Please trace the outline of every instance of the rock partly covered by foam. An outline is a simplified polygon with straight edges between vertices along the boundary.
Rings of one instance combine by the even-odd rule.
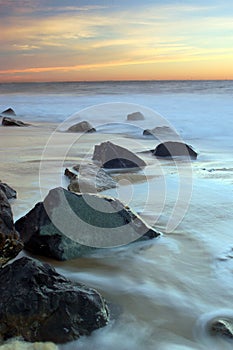
[[[114,169],[123,168],[140,168],[146,166],[146,163],[142,159],[132,152],[123,147],[117,145],[109,141],[107,141],[95,146],[93,157],[92,159],[100,164],[104,168],[110,168]]]
[[[11,108],[9,108],[0,113],[3,115],[5,115],[16,116],[16,115],[15,111]]]
[[[106,325],[109,319],[109,313],[105,301],[97,291],[86,286],[69,280],[59,274],[48,264],[42,263],[27,257],[23,257],[4,267],[0,272],[0,316],[1,320],[0,325],[0,336],[4,339],[20,336],[24,338],[24,340],[32,342],[39,341],[50,341],[56,343],[63,343],[74,340],[83,335],[88,335],[93,331]]]
[[[17,126],[19,127],[28,126],[30,125],[19,120],[13,119],[15,118],[7,117],[3,117],[2,121],[2,125],[5,126]]]
[[[144,120],[145,119],[144,115],[140,112],[134,112],[127,115],[127,120],[132,121]]]
[[[221,318],[217,319],[215,319],[210,323],[209,328],[210,332],[212,335],[216,335],[233,339],[233,319]]]
[[[82,121],[68,128],[67,132],[84,132],[91,133],[96,131],[96,129],[87,121]]]
[[[16,227],[24,241],[25,249],[30,251],[35,254],[39,254],[61,260],[66,260],[82,256],[96,249],[106,247],[110,247],[122,245],[138,240],[144,240],[157,237],[161,234],[150,227],[135,213],[118,200],[104,196],[89,194],[78,194],[71,192],[59,187],[51,190],[43,202],[38,203],[30,212],[16,222]]]
[[[196,159],[197,158],[197,154],[191,146],[181,142],[171,141],[167,141],[169,142],[164,142],[160,144],[152,151],[153,155],[160,157],[169,157],[184,156]]]
[[[10,260],[16,257],[23,248],[23,244],[20,238],[18,233],[15,228],[13,221],[13,217],[10,205],[7,198],[5,193],[0,189],[0,267]]]
[[[115,188],[117,185],[116,181],[112,177],[111,175],[107,173],[104,169],[99,167],[95,164],[92,163],[82,164],[83,165],[74,166],[74,170],[78,171],[78,176],[66,169],[65,173],[70,177],[70,183],[68,187],[70,191],[82,193],[94,193],[103,191],[108,189]]]
[[[17,196],[17,192],[11,187],[7,184],[2,182],[1,181],[0,179],[0,190],[2,190],[5,194],[8,200],[9,199],[16,198]]]

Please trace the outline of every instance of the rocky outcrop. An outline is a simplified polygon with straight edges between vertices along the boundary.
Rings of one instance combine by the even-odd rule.
[[[140,112],[134,112],[127,115],[127,120],[132,121],[144,120],[145,119],[144,115]]]
[[[210,332],[212,335],[216,335],[226,337],[232,339],[233,339],[233,319],[227,319],[222,318],[213,320],[210,326]]]
[[[92,163],[89,163],[74,167],[75,170],[78,171],[78,176],[72,172],[68,169],[65,170],[65,175],[70,178],[70,183],[68,187],[70,191],[81,193],[94,193],[103,191],[111,188],[115,188],[117,185],[116,181],[103,169]]]
[[[78,133],[83,132],[92,133],[96,131],[96,130],[90,123],[86,121],[81,121],[83,122],[80,122],[68,128],[67,132],[75,132],[73,133],[77,132]]]
[[[38,203],[29,213],[16,222],[16,228],[20,233],[25,245],[25,249],[34,253],[54,258],[58,260],[66,260],[79,257],[89,253],[98,248],[112,247],[127,244],[133,241],[149,239],[160,236],[160,233],[151,228],[136,214],[133,211],[126,207],[118,200],[108,197],[90,194],[78,194],[71,192],[59,187],[51,190],[43,202]]]
[[[7,184],[2,182],[1,181],[0,179],[0,190],[2,190],[5,194],[8,200],[9,199],[16,198],[17,196],[17,192],[11,187]]]
[[[19,127],[28,126],[30,125],[19,120],[17,120],[13,118],[7,117],[3,117],[2,121],[2,125],[5,126],[17,126]]]
[[[16,115],[15,111],[11,108],[9,108],[0,113],[3,115],[5,115],[16,116]]]
[[[16,232],[15,227],[13,221],[13,217],[10,205],[6,196],[4,192],[0,189],[0,267],[11,259],[15,258],[18,254],[23,248],[23,244],[20,238],[18,233]]]
[[[192,147],[182,142],[169,141],[160,144],[154,149],[156,150],[152,150],[153,155],[160,157],[169,157],[184,156],[189,157],[195,159],[197,158],[197,154],[193,149]]]
[[[93,157],[93,160],[98,162],[101,167],[111,169],[126,168],[140,168],[146,166],[146,163],[134,153],[128,150],[109,141],[107,141],[95,146]]]
[[[51,341],[55,343],[63,343],[74,340],[83,335],[88,335],[93,331],[106,325],[109,319],[109,313],[105,301],[97,291],[86,286],[69,280],[59,274],[48,264],[42,263],[27,257],[23,257],[4,267],[0,272],[0,316],[1,320],[0,325],[0,336],[4,339],[21,336],[25,340],[30,342],[41,341]]]

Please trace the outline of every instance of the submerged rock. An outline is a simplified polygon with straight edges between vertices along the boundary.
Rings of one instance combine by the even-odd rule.
[[[140,112],[134,112],[127,115],[127,120],[134,121],[140,120],[144,120],[145,119],[144,115]]]
[[[16,227],[24,241],[25,249],[34,253],[54,258],[58,260],[66,260],[79,257],[99,248],[112,247],[127,244],[133,241],[142,240],[158,237],[160,233],[151,228],[136,214],[133,211],[126,207],[118,200],[108,197],[90,194],[78,194],[71,192],[59,187],[51,190],[43,202],[38,203],[30,212],[16,222]]]
[[[16,116],[16,115],[15,111],[11,108],[9,108],[0,113],[3,115],[7,115]]]
[[[128,150],[109,141],[107,141],[95,146],[93,157],[92,160],[99,162],[100,166],[104,168],[112,169],[125,168],[140,168],[146,166],[146,163],[134,153]]]
[[[93,331],[106,325],[109,319],[109,313],[105,301],[97,291],[86,286],[69,280],[59,274],[49,265],[27,257],[23,257],[4,267],[0,272],[0,315],[1,319],[0,326],[0,336],[5,339],[21,336],[24,340],[32,342],[39,341],[51,341],[55,343],[63,343],[74,340],[83,335],[88,335]]]
[[[8,200],[9,199],[16,198],[17,196],[17,192],[11,187],[7,184],[2,182],[1,181],[0,179],[0,190],[2,190],[5,194]]]
[[[23,244],[15,228],[13,221],[13,217],[10,205],[6,196],[4,192],[0,189],[0,267],[10,260],[16,257],[23,248]]]
[[[153,155],[161,157],[167,157],[180,156],[184,156],[194,158],[196,159],[197,157],[197,153],[194,151],[192,147],[182,142],[169,141],[160,144],[152,151]]]
[[[100,168],[95,164],[91,163],[83,164],[84,165],[74,167],[75,170],[79,172],[78,176],[70,171],[66,171],[66,175],[71,178],[70,184],[67,188],[71,191],[81,193],[94,193],[103,191],[111,188],[115,188],[117,185],[116,181],[112,177],[111,175],[107,173],[104,169]]]
[[[86,132],[91,133],[96,131],[96,130],[90,123],[86,121],[81,121],[83,122],[80,122],[74,125],[69,128],[68,128],[67,132]]]
[[[5,126],[16,126],[20,127],[24,126],[28,126],[30,125],[19,120],[14,119],[9,117],[3,117],[2,121],[2,125]]]
[[[213,335],[217,335],[233,339],[233,320],[221,318],[219,319],[215,320],[211,323],[210,328],[210,333]]]

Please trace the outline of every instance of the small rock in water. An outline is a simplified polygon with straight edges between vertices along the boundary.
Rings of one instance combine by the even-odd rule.
[[[67,132],[84,132],[91,133],[96,131],[96,130],[90,123],[86,121],[81,121],[83,122],[80,122],[68,128]]]
[[[20,238],[18,233],[15,228],[13,221],[13,217],[10,205],[8,200],[4,192],[0,189],[0,268],[10,260],[16,257],[23,248],[23,244]]]
[[[127,168],[140,168],[146,166],[146,163],[134,153],[128,150],[109,141],[107,141],[95,146],[93,157],[92,160],[99,162],[100,166],[104,168],[112,169]]]
[[[180,156],[184,156],[193,158],[197,159],[197,154],[193,149],[192,147],[184,143],[180,142],[171,141],[167,141],[160,144],[154,149],[156,150],[152,150],[153,155],[160,157],[167,157]]]
[[[127,115],[127,120],[135,121],[139,120],[143,120],[145,119],[144,115],[140,112],[134,112]]]
[[[16,198],[17,196],[17,192],[11,187],[7,184],[2,182],[1,181],[0,179],[0,190],[2,190],[5,194],[8,200],[9,199]]]
[[[30,212],[16,222],[16,228],[19,232],[24,242],[25,249],[33,253],[46,256],[60,260],[66,260],[79,257],[87,254],[99,248],[113,247],[121,245],[125,245],[136,240],[146,240],[160,236],[160,233],[150,227],[135,213],[118,200],[109,197],[91,194],[78,194],[71,192],[59,187],[51,190],[43,202],[38,203]]]
[[[2,125],[5,126],[17,126],[19,127],[28,126],[30,125],[19,120],[14,119],[9,117],[3,117],[2,121]]]
[[[23,257],[4,267],[0,272],[0,314],[1,318],[0,327],[0,336],[5,340],[10,338],[21,337],[25,340],[31,342],[43,342],[50,341],[54,343],[63,343],[74,340],[84,335],[88,335],[93,331],[106,325],[109,320],[109,313],[107,305],[101,295],[95,290],[77,282],[72,282],[56,272],[50,265],[43,263],[27,257]]]
[[[159,138],[159,137],[175,135],[177,134],[169,127],[167,126],[159,126],[161,127],[156,127],[152,129],[146,129],[143,131],[143,135],[152,135]]]
[[[1,113],[1,114],[6,115],[16,116],[16,115],[15,111],[11,108],[9,108],[7,109],[2,112]]]
[[[221,318],[216,320],[214,320],[210,326],[210,331],[212,335],[216,335],[223,336],[228,338],[233,339],[233,320],[226,319],[222,318]]]

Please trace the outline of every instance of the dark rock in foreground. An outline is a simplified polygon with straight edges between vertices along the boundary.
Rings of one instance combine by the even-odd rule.
[[[124,168],[140,168],[146,166],[146,163],[140,158],[132,152],[122,147],[107,141],[95,146],[93,157],[93,160],[98,162],[103,168],[113,169]]]
[[[211,323],[210,328],[210,333],[213,335],[217,335],[233,339],[233,320],[221,318],[219,319],[215,320]]]
[[[160,157],[167,157],[180,156],[184,156],[197,159],[197,154],[193,149],[192,147],[182,142],[169,141],[160,144],[152,151],[153,155]]]
[[[81,121],[83,122],[80,122],[70,127],[67,131],[68,132],[83,132],[92,133],[96,131],[96,130],[90,123],[86,121]]]
[[[60,260],[66,260],[79,257],[99,248],[113,247],[126,244],[138,240],[144,240],[160,236],[160,233],[147,226],[141,218],[118,200],[109,197],[87,194],[78,194],[71,192],[59,187],[51,190],[43,202],[38,203],[30,212],[16,222],[16,228],[20,233],[25,245],[25,249],[33,253],[50,257]]]
[[[127,115],[127,120],[132,121],[143,120],[145,119],[143,114],[140,112],[134,112]]]
[[[23,244],[18,234],[15,229],[13,221],[13,217],[10,205],[6,196],[4,192],[0,189],[0,267],[11,259],[15,258],[18,254],[23,248]]]
[[[16,198],[17,196],[17,192],[11,187],[7,184],[2,182],[1,181],[0,179],[0,190],[2,190],[5,194],[8,200],[9,199]]]
[[[55,343],[63,343],[74,340],[83,335],[88,335],[93,331],[108,324],[109,316],[108,309],[104,300],[98,292],[81,284],[69,280],[56,272],[50,265],[36,261],[27,257],[23,257],[4,267],[0,272],[0,316],[1,320],[0,325],[0,336],[6,339],[19,336],[30,342],[41,341],[51,341]]]
[[[2,125],[5,126],[17,126],[19,127],[28,126],[30,125],[19,120],[14,119],[9,117],[3,117],[2,121]]]
[[[7,109],[2,112],[1,113],[1,114],[6,115],[16,116],[16,115],[15,111],[11,108],[9,108]]]

